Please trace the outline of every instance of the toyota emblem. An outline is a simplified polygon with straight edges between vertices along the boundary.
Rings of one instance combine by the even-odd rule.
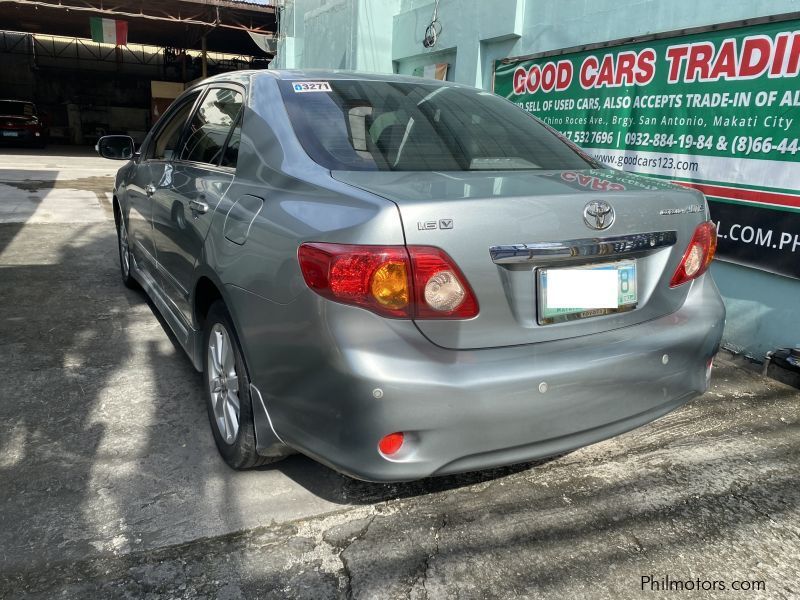
[[[587,204],[584,209],[583,214],[584,221],[588,227],[597,230],[603,230],[609,228],[613,223],[615,219],[615,212],[611,205],[604,201],[592,201]]]

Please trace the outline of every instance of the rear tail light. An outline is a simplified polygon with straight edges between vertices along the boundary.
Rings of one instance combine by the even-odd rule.
[[[315,243],[300,245],[298,257],[305,281],[310,288],[324,297],[338,302],[360,306],[386,316],[408,319],[411,293],[408,274],[408,256],[404,247],[392,246],[363,246]]]
[[[478,314],[477,300],[465,277],[448,255],[438,248],[422,246],[375,246],[320,243],[305,243],[298,249],[298,258],[305,281],[310,288],[324,297],[341,303],[359,306],[388,317],[419,319],[470,319]]]
[[[415,319],[467,319],[475,317],[478,313],[477,300],[465,277],[452,260],[445,252],[437,248],[421,246],[409,246],[408,250],[411,258],[411,263],[414,280],[415,300]]]
[[[676,287],[699,277],[706,271],[714,256],[717,244],[717,234],[715,225],[711,220],[702,223],[697,227],[689,244],[670,282],[670,287]]]

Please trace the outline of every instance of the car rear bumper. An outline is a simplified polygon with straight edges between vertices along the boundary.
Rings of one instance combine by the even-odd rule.
[[[259,340],[248,339],[246,351],[254,360],[251,376],[263,391],[273,428],[285,443],[350,476],[371,481],[401,481],[510,464],[550,456],[605,439],[651,421],[705,391],[707,384],[707,364],[719,347],[726,311],[710,275],[694,280],[686,302],[679,311],[648,322],[595,335],[522,346],[463,351],[443,349],[428,342],[410,322],[382,319],[363,310],[325,302],[323,315],[318,314],[309,322],[325,321],[326,331],[299,332],[296,347],[285,347],[282,356],[297,355],[295,376],[259,360]],[[406,434],[405,446],[389,460],[376,449],[382,436],[399,430]]]

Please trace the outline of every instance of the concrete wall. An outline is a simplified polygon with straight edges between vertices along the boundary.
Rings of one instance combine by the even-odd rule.
[[[401,0],[294,0],[287,3],[281,16],[281,37],[276,58],[271,64],[271,68],[314,68],[343,69],[380,72],[392,72],[391,41],[393,32],[392,17],[399,9]]]
[[[794,0],[527,0],[525,10],[526,35],[515,49],[515,55],[520,55],[584,44],[745,19],[791,12],[800,10],[800,1]]]
[[[425,49],[422,44],[425,28],[430,22],[435,2],[420,0],[403,0],[400,12],[394,16],[392,57],[402,74],[411,74],[406,65],[428,64],[438,61],[434,55],[439,52],[455,53],[457,64],[454,74],[455,81],[489,89],[491,85],[493,60],[502,58],[646,34],[795,11],[800,10],[800,0],[493,0],[440,0],[438,17],[443,29],[440,40],[433,49]]]
[[[448,79],[491,90],[494,60],[621,38],[800,11],[800,0],[440,0],[438,17],[442,30],[436,47],[427,49],[422,46],[425,29],[431,20],[435,2],[429,0],[298,0],[287,3],[283,31],[287,36],[279,48],[279,57],[272,66],[333,67],[413,74],[416,68],[443,61],[450,64]],[[769,274],[757,270],[717,261],[711,269],[730,310],[724,340],[727,347],[761,359],[767,350],[800,343],[800,281]],[[298,20],[297,11],[309,16]]]
[[[394,16],[393,25],[392,55],[399,67],[399,73],[411,74],[414,69],[408,70],[408,66],[440,62],[438,54],[445,52],[455,55],[455,65],[451,64],[452,80],[482,87],[491,79],[491,66],[488,73],[484,67],[487,51],[495,46],[500,48],[498,57],[502,57],[524,33],[523,23],[525,0],[507,0],[492,2],[440,0],[437,19],[441,25],[441,34],[435,47],[427,49],[422,44],[426,27],[430,24],[435,4],[431,2],[404,2],[402,11]]]
[[[273,68],[345,68],[361,70],[410,73],[418,66],[439,62],[442,56],[456,56],[457,65],[453,70],[454,81],[486,87],[491,83],[491,64],[494,59],[646,34],[791,12],[800,11],[800,0],[440,0],[438,19],[442,27],[441,37],[435,48],[427,49],[422,46],[425,28],[430,23],[435,3],[430,0],[287,0],[281,19],[281,39]]]
[[[800,344],[800,281],[721,261],[712,263],[711,272],[725,300],[727,318],[723,342],[728,349],[761,361],[767,351],[780,347],[788,347]]]

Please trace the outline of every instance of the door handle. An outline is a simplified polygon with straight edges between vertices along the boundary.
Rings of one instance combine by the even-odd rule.
[[[197,215],[198,214],[203,214],[207,213],[209,207],[207,203],[196,200],[189,200],[189,207],[193,214]]]
[[[145,186],[145,192],[148,196],[152,196],[156,191],[155,185],[149,184]]]

